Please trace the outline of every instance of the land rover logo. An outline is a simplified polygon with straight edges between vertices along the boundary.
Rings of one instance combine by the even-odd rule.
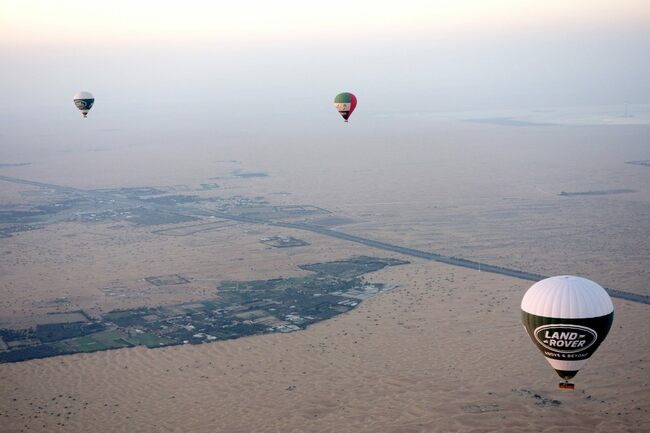
[[[552,351],[562,353],[575,353],[584,351],[591,346],[597,341],[597,333],[590,328],[578,325],[562,324],[552,324],[538,327],[534,332],[535,337],[538,343],[545,348]]]

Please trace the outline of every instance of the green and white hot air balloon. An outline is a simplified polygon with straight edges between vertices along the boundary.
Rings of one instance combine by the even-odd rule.
[[[542,280],[531,286],[522,299],[521,306],[522,321],[527,332],[534,343],[557,373],[565,382],[560,384],[561,388],[573,389],[573,384],[568,383],[586,363],[606,337],[612,325],[613,319],[613,304],[607,292],[598,284],[585,278],[573,276],[557,276]]]
[[[335,97],[334,104],[336,109],[339,113],[343,117],[345,122],[348,122],[348,119],[352,113],[355,109],[357,104],[357,98],[352,93],[344,92],[339,94]]]
[[[92,107],[95,101],[94,96],[89,92],[83,91],[74,95],[73,100],[75,105],[81,112],[84,118],[86,118],[89,111]]]

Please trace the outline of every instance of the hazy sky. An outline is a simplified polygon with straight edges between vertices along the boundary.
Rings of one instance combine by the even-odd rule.
[[[23,116],[29,110],[71,109],[71,96],[79,90],[90,90],[98,98],[95,111],[120,109],[127,113],[145,110],[211,111],[220,116],[303,113],[331,110],[330,101],[338,91],[355,91],[366,114],[381,113],[603,104],[646,103],[650,100],[650,8],[648,0],[547,0],[339,1],[312,2],[301,0],[178,1],[0,0],[0,109],[6,118]]]

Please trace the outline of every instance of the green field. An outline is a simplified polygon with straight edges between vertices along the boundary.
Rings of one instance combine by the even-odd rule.
[[[74,338],[56,343],[56,346],[69,351],[78,352],[91,352],[116,348],[129,347],[133,346],[134,344],[127,341],[122,333],[114,330],[109,330],[81,337]]]
[[[138,334],[131,336],[125,338],[128,342],[134,345],[143,345],[149,348],[153,348],[177,343],[176,341],[165,337],[155,335],[153,334],[146,333],[142,334]]]

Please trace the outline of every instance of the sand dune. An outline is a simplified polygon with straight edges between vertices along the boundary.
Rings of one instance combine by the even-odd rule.
[[[528,282],[431,263],[416,263],[371,274],[378,281],[400,284],[400,288],[364,302],[358,309],[297,333],[268,335],[195,346],[180,346],[153,350],[138,348],[52,358],[0,366],[0,431],[103,432],[399,432],[523,432],[556,431],[589,432],[641,432],[650,420],[650,394],[647,365],[650,344],[644,330],[648,307],[616,300],[615,324],[605,344],[576,379],[576,391],[557,390],[557,377],[533,346],[519,324],[519,302]]]
[[[525,335],[519,319],[519,303],[530,282],[432,263],[418,261],[367,276],[380,282],[397,284],[401,287],[362,303],[356,310],[296,333],[268,335],[195,346],[179,346],[153,350],[136,348],[0,365],[0,432],[396,432],[644,432],[650,424],[648,307],[615,299],[615,321],[608,338],[576,380],[576,391],[559,391],[557,376]],[[3,169],[3,174],[88,189],[122,186],[198,184],[216,176],[222,188],[214,194],[273,197],[274,204],[313,204],[357,221],[341,229],[369,238],[546,274],[577,273],[616,289],[648,294],[649,170],[623,162],[647,157],[647,127],[507,128],[463,123],[432,126],[429,118],[410,120],[398,118],[399,127],[382,118],[371,135],[358,129],[352,142],[294,129],[290,138],[263,137],[256,146],[225,137],[220,145],[162,140],[136,147],[110,146],[98,157],[84,148],[72,153],[40,152],[24,146],[34,165]],[[53,311],[82,308],[91,312],[195,300],[214,296],[217,281],[299,275],[298,264],[347,258],[356,254],[386,255],[365,247],[308,233],[245,224],[184,237],[154,235],[149,228],[62,223],[2,240],[0,316],[11,324]],[[2,184],[0,202],[23,205],[48,201],[30,187]],[[296,236],[312,244],[292,251],[267,248],[258,238],[277,235]],[[142,282],[143,277],[176,273],[189,277],[192,284],[158,288]],[[630,188],[639,192],[615,196],[576,198],[558,197],[560,191],[581,191]],[[233,169],[268,171],[270,177],[244,180],[228,178]],[[109,296],[100,289],[111,284],[124,286],[132,296]],[[63,308],[50,302],[64,295],[70,300]],[[214,162],[242,159],[246,164]]]

